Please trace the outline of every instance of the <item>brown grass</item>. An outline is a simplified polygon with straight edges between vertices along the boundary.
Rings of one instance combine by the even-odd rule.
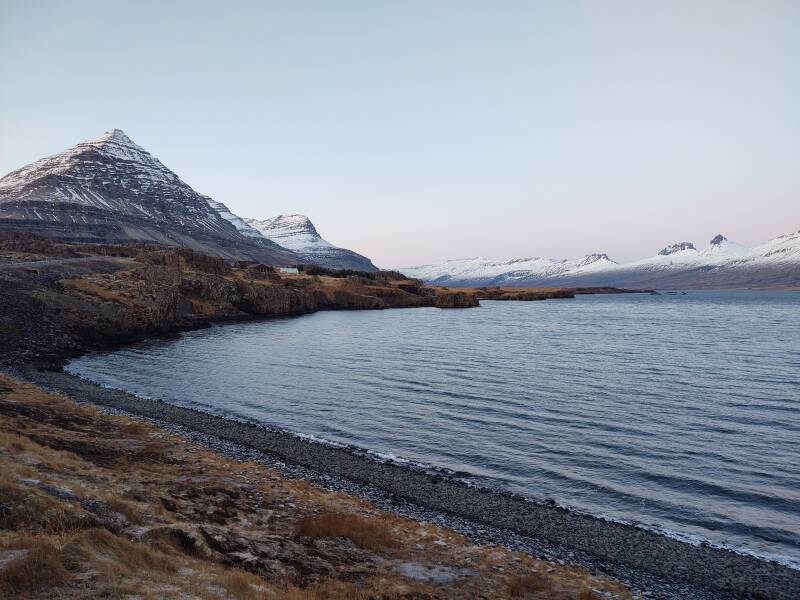
[[[251,573],[237,569],[228,569],[221,574],[219,578],[219,583],[232,595],[239,600],[256,600],[265,596],[260,590],[264,585],[264,581],[259,577]]]
[[[138,458],[146,460],[161,462],[169,461],[167,454],[170,447],[167,443],[161,441],[155,440],[146,443],[138,452]]]
[[[374,593],[365,592],[360,590],[354,583],[335,580],[330,580],[305,588],[300,588],[293,586],[287,586],[277,592],[275,597],[284,600],[367,600],[376,597]],[[262,595],[257,598],[270,597]],[[428,595],[418,597],[423,598]],[[382,595],[377,597],[385,597]]]
[[[60,502],[37,490],[18,485],[0,481],[0,504],[5,508],[0,514],[0,529],[34,532],[47,532],[51,533],[75,531],[86,526],[88,521],[83,515],[75,511],[67,504]]]
[[[397,546],[397,540],[393,535],[389,523],[381,517],[375,517],[367,518],[357,514],[339,513],[326,513],[318,516],[305,516],[298,523],[296,530],[296,537],[308,537],[312,539],[329,538],[346,538],[362,548],[373,550],[380,550]]]
[[[89,280],[78,277],[74,277],[62,280],[62,284],[66,287],[71,288],[84,294],[90,296],[106,301],[113,301],[128,307],[132,307],[136,305],[131,299],[124,294],[114,290],[109,289]]]
[[[577,600],[598,600],[597,594],[593,591],[589,589],[585,589],[580,591],[577,597]]]
[[[515,598],[524,598],[530,592],[537,592],[549,590],[551,585],[546,577],[537,573],[531,573],[525,575],[517,576],[510,581],[508,586],[509,596]]]
[[[169,573],[174,572],[177,568],[174,560],[142,543],[133,542],[115,535],[104,529],[88,529],[73,538],[65,545],[64,552],[67,566],[72,569],[78,569],[84,564],[96,563],[104,565],[109,573],[117,575],[121,574],[152,570]]]
[[[21,594],[33,591],[44,586],[51,588],[65,582],[69,576],[64,566],[60,553],[51,543],[45,540],[41,540],[28,550],[26,554],[8,563],[0,573],[0,591],[9,597],[13,594]]]
[[[140,525],[144,523],[144,519],[139,509],[134,505],[132,503],[117,497],[108,497],[106,501],[110,509],[123,515],[131,524]]]
[[[32,441],[28,438],[15,433],[2,433],[0,436],[0,446],[6,447],[17,452],[33,452],[41,450],[41,446]]]
[[[149,432],[148,426],[143,423],[139,421],[127,421],[121,428],[121,432],[137,436],[143,435]]]

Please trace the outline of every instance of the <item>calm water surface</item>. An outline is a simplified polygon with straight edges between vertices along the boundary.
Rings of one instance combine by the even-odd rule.
[[[749,552],[777,557],[800,568],[800,292],[693,292],[686,295],[585,296],[572,300],[537,302],[483,302],[482,308],[463,310],[416,309],[319,313],[297,318],[221,326],[186,334],[177,340],[144,343],[123,350],[86,356],[73,362],[68,369],[103,384],[224,415],[253,419],[303,433],[469,474],[472,481],[558,502],[587,512],[656,527],[690,539],[705,539]]]

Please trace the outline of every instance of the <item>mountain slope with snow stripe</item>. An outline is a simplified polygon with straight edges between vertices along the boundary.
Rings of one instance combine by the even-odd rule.
[[[297,254],[306,262],[336,269],[352,269],[370,271],[376,271],[377,267],[367,258],[353,251],[335,246],[322,238],[309,218],[304,215],[292,214],[277,216],[263,220],[253,219],[245,219],[246,224],[256,230],[265,237]]]
[[[210,207],[216,211],[221,217],[230,223],[243,235],[253,238],[263,238],[260,232],[251,226],[242,218],[231,212],[225,204],[214,200],[209,197],[204,196]]]

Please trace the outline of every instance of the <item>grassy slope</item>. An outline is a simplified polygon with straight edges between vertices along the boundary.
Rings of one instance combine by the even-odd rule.
[[[631,597],[621,586],[581,569],[551,564],[502,549],[476,546],[454,532],[382,512],[362,499],[321,489],[302,481],[284,479],[279,473],[256,463],[238,463],[143,422],[106,414],[0,373],[0,597],[73,598],[317,598],[321,599],[560,598],[587,600],[609,591],[612,597]]]

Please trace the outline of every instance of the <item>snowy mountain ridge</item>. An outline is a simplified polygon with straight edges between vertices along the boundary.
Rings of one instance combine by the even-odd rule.
[[[277,216],[261,220],[251,218],[245,219],[246,225],[256,230],[266,238],[292,251],[298,255],[306,262],[333,268],[346,268],[370,271],[374,271],[378,268],[367,258],[350,250],[338,247],[323,239],[307,216],[298,214],[290,214]]]
[[[682,242],[666,246],[654,256],[630,263],[620,264],[610,259],[604,254],[591,254],[576,260],[557,260],[542,258],[529,258],[494,261],[481,258],[450,260],[435,264],[401,268],[404,274],[431,282],[446,285],[504,285],[525,286],[548,285],[604,285],[662,287],[727,287],[800,286],[800,231],[778,237],[752,249],[731,241],[721,234],[714,237],[705,248],[698,251],[692,242]]]
[[[320,248],[331,248],[335,247],[321,237],[308,217],[296,214],[281,215],[261,220],[250,218],[245,222],[266,237],[287,248],[294,250]]]

